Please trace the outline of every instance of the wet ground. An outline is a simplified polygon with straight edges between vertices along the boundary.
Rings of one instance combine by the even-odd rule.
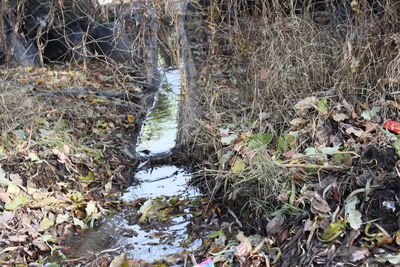
[[[178,115],[181,87],[179,69],[167,69],[163,74],[163,80],[155,98],[154,104],[150,109],[143,125],[136,150],[137,154],[143,159],[133,179],[136,184],[130,187],[123,193],[122,198],[127,207],[123,212],[106,218],[102,224],[94,229],[80,234],[74,238],[70,245],[70,257],[82,257],[89,254],[96,255],[106,250],[114,250],[127,253],[130,258],[141,259],[147,262],[152,262],[181,254],[183,250],[189,251],[199,246],[201,242],[190,240],[190,249],[184,240],[190,239],[186,233],[186,227],[192,215],[188,203],[197,197],[198,193],[195,188],[188,187],[187,182],[192,178],[187,168],[181,166],[167,165],[154,165],[150,163],[152,157],[171,157],[172,150],[175,146],[178,128]]]

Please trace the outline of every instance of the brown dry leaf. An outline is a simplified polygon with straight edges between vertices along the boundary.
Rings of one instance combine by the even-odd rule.
[[[7,222],[13,219],[15,213],[10,211],[6,211],[0,214],[0,224],[3,223]]]
[[[364,134],[364,131],[361,129],[354,127],[348,127],[350,128],[346,129],[346,133],[350,135],[350,134],[354,134],[355,136],[359,137]]]
[[[285,222],[285,218],[283,214],[279,213],[274,218],[269,221],[266,227],[267,233],[270,234],[274,234],[278,232],[281,228],[284,222]]]
[[[50,249],[50,248],[44,241],[37,239],[33,241],[33,245],[34,245],[40,249],[38,250],[45,251],[49,251]]]
[[[284,157],[288,158],[292,158],[293,156],[294,155],[295,155],[297,151],[293,149],[290,150],[282,154]]]
[[[66,169],[71,172],[71,170],[74,172],[79,174],[79,172],[74,166],[68,156],[65,152],[57,149],[53,149],[53,152],[56,156],[57,154],[58,160],[59,162],[65,165]]]
[[[381,247],[381,246],[390,245],[393,241],[393,240],[390,236],[384,235],[382,236],[378,239],[377,245]]]
[[[299,101],[299,102],[294,105],[294,108],[297,110],[302,111],[309,108],[312,108],[317,101],[317,98],[315,96],[311,96]]]
[[[239,232],[236,237],[241,243],[236,247],[236,250],[235,255],[240,256],[248,256],[252,250],[252,247],[250,242],[248,238],[244,236],[243,232]]]
[[[26,241],[28,237],[27,235],[13,235],[15,236],[10,236],[8,237],[9,241],[13,242],[17,242],[21,243]]]
[[[293,126],[301,128],[304,127],[305,124],[306,126],[307,122],[307,121],[301,118],[296,118],[292,120],[289,123]]]
[[[355,262],[359,261],[363,259],[364,259],[370,255],[370,253],[368,249],[366,248],[360,248],[356,250],[352,252],[352,253],[349,257],[349,261],[354,263]]]
[[[21,248],[23,248],[23,246],[11,246],[13,247],[8,247],[3,249],[3,250],[0,251],[0,255],[4,253],[17,250]]]
[[[311,207],[316,211],[320,213],[327,213],[331,211],[331,209],[328,204],[326,200],[322,198],[319,194],[314,192],[314,194],[311,200]]]
[[[368,120],[369,121],[365,121],[364,123],[365,131],[367,133],[369,133],[373,131],[377,130],[378,124]]]
[[[11,202],[11,195],[8,193],[4,192],[0,192],[0,201],[4,202],[5,203],[9,202],[10,200]]]
[[[340,122],[345,120],[350,118],[349,117],[347,114],[341,113],[336,113],[332,115],[333,120],[337,121],[335,122]]]

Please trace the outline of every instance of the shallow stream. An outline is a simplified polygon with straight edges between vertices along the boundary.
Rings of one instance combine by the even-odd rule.
[[[134,178],[138,183],[130,187],[123,193],[122,198],[126,204],[139,202],[143,206],[155,206],[172,200],[177,201],[189,201],[197,197],[196,189],[186,186],[191,175],[184,167],[165,164],[151,165],[151,157],[169,157],[176,144],[178,128],[178,114],[181,90],[180,73],[178,69],[168,69],[163,72],[163,79],[155,98],[154,103],[150,108],[142,127],[137,146],[136,152],[143,160],[139,166]],[[72,251],[75,257],[81,257],[90,254],[97,254],[107,250],[114,250],[127,253],[129,258],[141,259],[147,262],[153,262],[159,259],[165,259],[171,256],[178,254],[183,250],[182,245],[188,237],[185,231],[191,217],[191,213],[187,207],[182,206],[179,212],[167,219],[168,223],[161,223],[157,220],[141,226],[136,220],[131,220],[133,214],[141,212],[128,207],[124,212],[107,218],[100,226],[81,235],[75,240]],[[186,246],[186,251],[194,249],[200,245],[198,241],[191,242],[189,250]]]

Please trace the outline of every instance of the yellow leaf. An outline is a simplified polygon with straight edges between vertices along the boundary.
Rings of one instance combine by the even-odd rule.
[[[29,72],[33,71],[33,66],[28,66],[27,67],[26,66],[24,70],[26,71],[24,72]]]
[[[8,184],[7,193],[17,195],[20,193],[20,188],[15,184],[11,182]]]
[[[240,159],[236,159],[236,160],[232,167],[232,173],[236,174],[241,172],[246,166],[246,164]]]
[[[108,101],[104,98],[93,98],[92,101],[92,103],[96,104],[97,103],[104,103]]]
[[[49,219],[46,216],[40,223],[39,225],[40,229],[44,231],[45,230],[49,229],[50,227],[54,225],[54,222]]]
[[[130,115],[127,116],[127,120],[129,123],[133,123],[135,118],[135,116],[130,114]]]
[[[342,220],[332,223],[326,228],[325,229],[321,237],[322,241],[327,242],[333,241],[335,238],[339,236],[344,229],[345,228]]]

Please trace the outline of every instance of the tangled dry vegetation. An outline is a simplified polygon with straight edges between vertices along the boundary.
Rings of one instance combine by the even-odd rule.
[[[236,13],[231,10],[243,10],[244,1],[233,1],[230,9],[211,1],[209,6],[197,9],[188,18],[187,27],[200,73],[197,83],[197,108],[202,114],[192,139],[198,146],[192,151],[197,158],[213,151],[208,161],[198,172],[197,182],[217,200],[223,200],[238,224],[250,226],[248,233],[264,233],[271,237],[269,248],[261,253],[241,237],[241,245],[248,249],[231,253],[212,253],[215,262],[238,261],[244,264],[272,263],[284,266],[309,263],[333,266],[341,263],[382,262],[399,263],[399,257],[390,255],[399,251],[399,225],[396,217],[399,213],[398,186],[397,162],[399,153],[397,137],[381,125],[388,120],[398,120],[398,97],[400,78],[400,7],[398,1],[383,1],[382,12],[375,14],[367,1],[353,1],[346,4],[350,15],[343,20],[338,18],[330,10],[289,12],[278,5],[260,7],[259,11]],[[198,17],[207,18],[199,23]]]

